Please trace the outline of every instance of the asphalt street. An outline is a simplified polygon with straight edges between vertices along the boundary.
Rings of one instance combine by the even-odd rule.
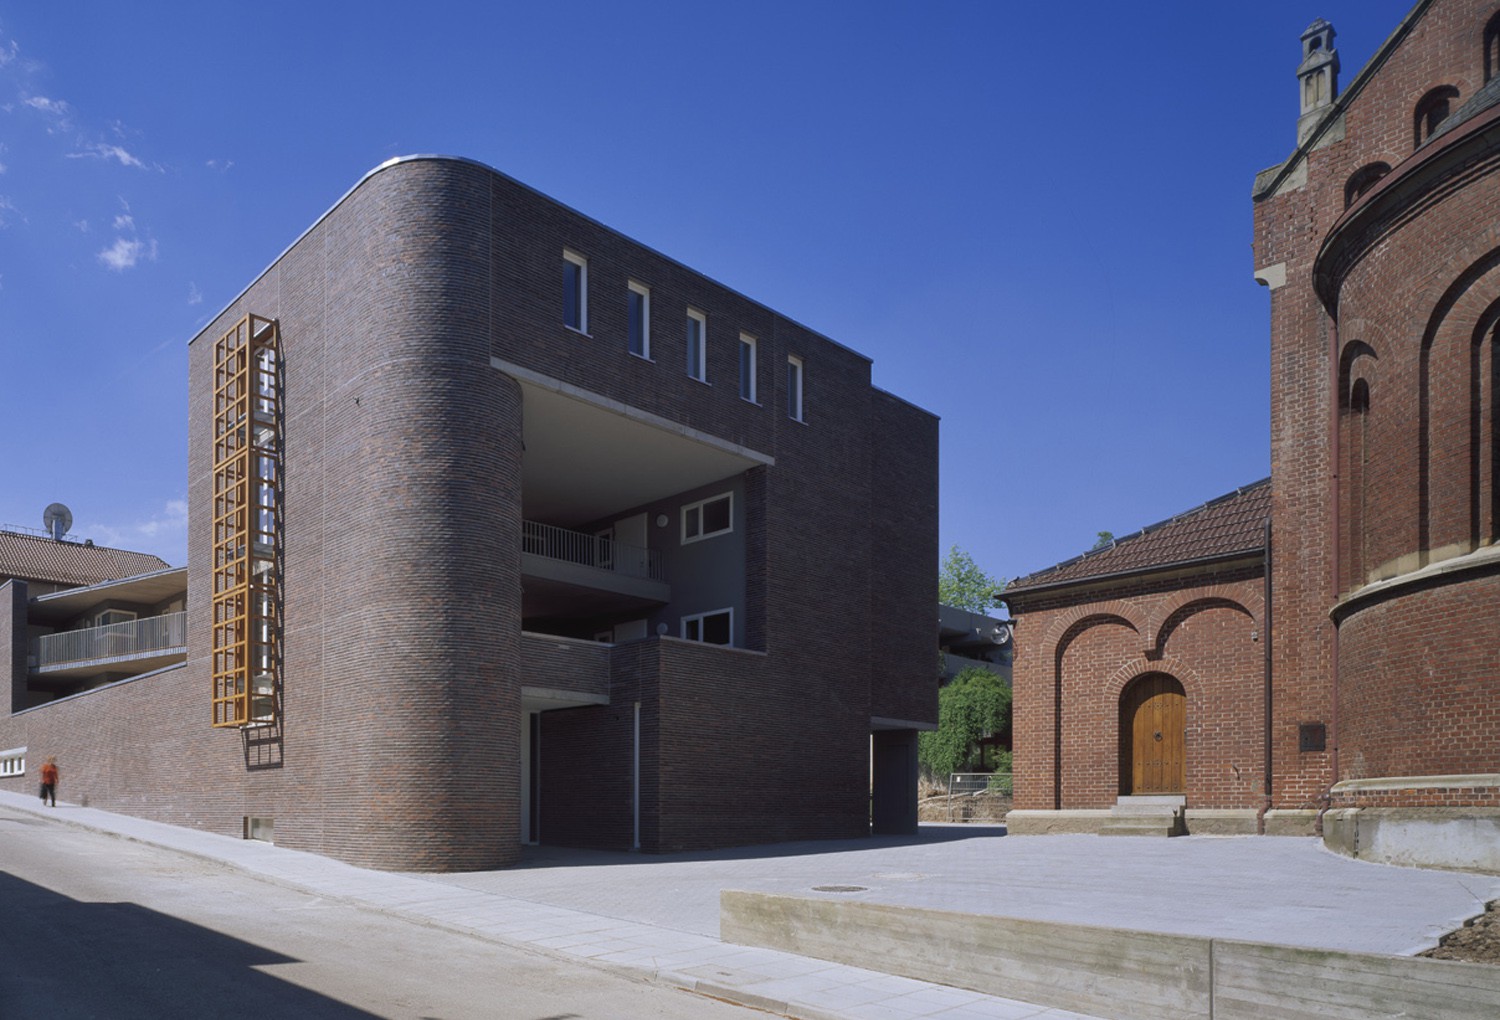
[[[677,989],[515,946],[505,946],[268,882],[239,869],[0,807],[0,913],[4,919],[0,958],[0,1016],[8,1020],[285,1017],[344,1020],[358,1017],[553,1020],[635,1017],[725,1020],[764,1014]]]
[[[811,1020],[1087,1020],[1047,1002],[1022,1002],[966,989],[962,974],[938,985],[889,973],[881,955],[844,965],[719,939],[719,892],[739,889],[1023,919],[1404,956],[1425,949],[1500,895],[1500,877],[1379,865],[1340,857],[1309,837],[1011,837],[995,826],[925,826],[913,836],[791,844],[661,856],[527,847],[520,867],[484,873],[411,875],[364,870],[315,854],[66,803],[42,809],[34,796],[0,791],[0,917],[0,1016],[247,1016],[277,1002],[298,1016],[491,1016],[541,1020],[594,1017],[713,1016],[724,1000]],[[16,1012],[23,994],[64,1003],[74,1011]],[[44,927],[57,917],[70,918],[51,946]]]

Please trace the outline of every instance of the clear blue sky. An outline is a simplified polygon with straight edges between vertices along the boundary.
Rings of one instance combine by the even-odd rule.
[[[873,358],[875,383],[942,416],[941,545],[961,544],[992,575],[1024,574],[1085,551],[1102,528],[1122,535],[1268,475],[1268,295],[1252,281],[1250,188],[1255,171],[1283,160],[1294,147],[1300,31],[1318,16],[1334,22],[1346,85],[1410,7],[1406,0],[1262,0],[1256,3],[981,2],[521,3],[114,2],[0,3],[0,522],[35,527],[53,500],[73,508],[75,535],[186,561],[186,342],[365,172],[393,155],[439,152],[478,159]]]

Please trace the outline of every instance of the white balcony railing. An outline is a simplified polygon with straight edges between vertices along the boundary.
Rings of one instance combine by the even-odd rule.
[[[643,579],[665,582],[665,575],[661,552],[533,521],[523,521],[523,551],[548,558]]]
[[[138,620],[41,636],[35,643],[33,652],[37,669],[73,663],[119,658],[161,652],[186,647],[185,612],[178,612]]]

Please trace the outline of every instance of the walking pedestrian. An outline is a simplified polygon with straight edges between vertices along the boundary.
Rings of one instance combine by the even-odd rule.
[[[41,799],[44,805],[50,801],[52,807],[56,807],[56,789],[59,779],[59,772],[56,762],[55,756],[47,756],[41,768]]]

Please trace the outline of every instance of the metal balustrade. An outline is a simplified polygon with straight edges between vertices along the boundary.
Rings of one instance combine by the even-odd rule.
[[[161,652],[186,647],[186,612],[176,612],[159,616],[96,627],[41,636],[35,643],[33,651],[37,668]]]
[[[528,520],[523,522],[523,552],[597,569],[612,571],[627,576],[665,582],[665,571],[660,551],[648,549],[607,538],[572,531],[554,526]]]

